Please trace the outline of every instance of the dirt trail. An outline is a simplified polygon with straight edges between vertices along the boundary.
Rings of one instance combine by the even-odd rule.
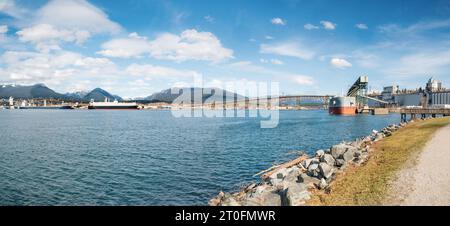
[[[424,149],[410,164],[410,166],[399,172],[395,181],[392,186],[392,190],[389,205],[446,205],[450,205],[450,126],[446,126],[436,132],[431,141],[430,140]]]

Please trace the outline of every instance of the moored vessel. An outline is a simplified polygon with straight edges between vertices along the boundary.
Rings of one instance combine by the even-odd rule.
[[[355,115],[357,111],[356,98],[354,97],[334,97],[330,99],[329,106],[329,112],[330,114],[339,115]]]
[[[41,110],[42,109],[46,110],[63,109],[63,110],[74,109],[72,105],[63,102],[59,105],[53,105],[47,106],[47,101],[45,100],[43,101],[43,105],[36,105],[28,103],[28,101],[24,100],[21,105],[17,107],[17,109],[32,110],[37,109]]]
[[[116,100],[112,102],[108,102],[106,98],[105,102],[97,102],[91,101],[89,104],[88,109],[93,109],[112,110],[138,110],[138,106],[136,102],[126,103],[120,103]]]

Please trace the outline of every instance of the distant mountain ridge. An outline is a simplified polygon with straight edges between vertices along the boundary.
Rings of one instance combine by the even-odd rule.
[[[8,98],[10,97],[22,99],[43,98],[64,99],[65,95],[56,92],[46,86],[42,84],[38,84],[30,86],[12,85],[4,85],[0,86],[0,97],[3,98]]]
[[[109,101],[113,101],[115,100],[120,101],[124,100],[119,96],[110,94],[110,93],[100,88],[96,88],[90,92],[83,97],[82,100],[88,102],[92,100],[93,100],[96,102],[102,102],[106,99]]]
[[[72,99],[81,99],[86,96],[89,92],[90,91],[76,91],[78,92],[69,93],[65,93],[64,95],[69,98]]]
[[[81,91],[62,94],[54,91],[43,84],[36,84],[28,86],[20,85],[0,85],[0,99],[7,99],[11,97],[17,99],[32,99],[36,98],[51,99],[57,99],[67,101],[89,102],[93,100],[96,102],[103,102],[106,98],[109,101],[125,101],[120,96],[114,95],[101,88],[96,88],[91,91]],[[193,96],[197,97],[202,96],[202,102],[209,101],[214,101],[218,102],[227,101],[231,101],[235,99],[240,100],[247,98],[241,95],[218,88],[193,88],[185,87],[183,88],[178,88],[179,93],[172,93],[172,89],[166,89],[144,98],[135,99],[136,101],[149,102],[162,102],[171,103],[175,100],[186,103],[190,103],[193,102]]]
[[[231,101],[235,99],[240,100],[245,100],[245,97],[236,93],[231,92],[218,88],[191,88],[185,87],[183,88],[178,88],[179,93],[173,93],[171,89],[167,89],[153,94],[145,98],[145,100],[156,102],[162,102],[171,103],[175,100],[180,101],[187,103],[193,102],[193,96],[197,95],[202,97],[202,102],[206,101],[211,102],[215,101],[218,102]]]
[[[51,99],[56,99],[70,101],[79,101],[88,102],[93,99],[94,101],[99,102],[104,101],[106,97],[110,102],[115,100],[120,101],[124,100],[119,96],[110,94],[110,93],[100,88],[97,88],[89,92],[79,91],[81,92],[68,93],[64,94],[58,93],[43,84],[37,84],[28,86],[18,85],[0,85],[0,98],[5,99],[12,97],[16,99],[32,99],[36,98]]]

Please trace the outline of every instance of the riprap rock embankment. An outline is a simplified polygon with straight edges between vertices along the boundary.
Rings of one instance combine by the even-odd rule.
[[[352,164],[358,166],[363,164],[370,158],[371,146],[374,143],[384,138],[392,135],[392,133],[405,126],[408,123],[403,123],[396,125],[390,125],[379,132],[374,130],[369,136],[363,137],[352,142],[343,142],[333,146],[326,150],[318,150],[313,157],[303,156],[289,162],[273,167],[268,170],[264,171],[261,182],[248,185],[240,191],[235,193],[227,193],[221,192],[214,198],[209,201],[209,206],[299,206],[304,205],[311,198],[312,192],[316,189],[327,191],[331,182],[336,178],[337,173],[342,172],[348,165]]]

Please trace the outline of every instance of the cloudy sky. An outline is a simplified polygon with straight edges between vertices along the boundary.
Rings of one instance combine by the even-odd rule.
[[[368,75],[372,90],[379,90],[386,85],[397,84],[405,88],[416,88],[423,85],[430,76],[443,81],[450,88],[450,2],[445,0],[431,1],[420,1],[408,0],[390,1],[348,0],[344,1],[304,0],[242,0],[238,1],[182,0],[174,1],[152,0],[113,1],[101,0],[61,0],[52,1],[36,0],[22,1],[0,0],[0,83],[30,84],[43,83],[59,92],[70,92],[102,87],[113,93],[126,97],[146,96],[154,92],[174,86],[190,85],[194,76],[202,76],[206,86],[218,86],[229,81],[252,82],[279,82],[281,92],[285,94],[339,94],[350,85],[359,75]]]

